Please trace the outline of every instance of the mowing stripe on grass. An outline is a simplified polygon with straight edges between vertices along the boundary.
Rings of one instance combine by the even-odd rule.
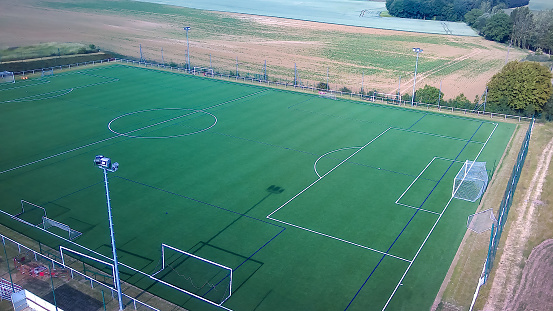
[[[392,243],[386,252],[387,255],[390,250],[414,218],[421,208],[425,203],[441,181],[455,162],[452,162],[432,189],[410,219]],[[356,298],[360,292],[374,273],[380,264],[384,259],[386,255],[383,255],[377,264],[373,269],[365,281],[361,286],[349,303],[344,310],[347,310]],[[455,160],[459,157],[465,148],[467,147],[471,140],[476,134],[483,124],[481,121],[480,125],[465,144],[461,150],[456,157]],[[410,265],[413,264],[411,260]]]

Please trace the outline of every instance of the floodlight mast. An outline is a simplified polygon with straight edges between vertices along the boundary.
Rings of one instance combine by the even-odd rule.
[[[424,51],[420,48],[413,48],[413,52],[417,53],[416,54],[416,63],[414,77],[413,87],[413,91],[412,96],[411,103],[412,107],[414,105],[415,91],[416,82],[417,72],[418,65],[419,53],[421,53]]]
[[[190,27],[184,27],[185,32],[186,31],[187,49],[187,69],[190,73],[190,59],[189,46],[188,31],[192,28]]]
[[[119,311],[124,309],[122,301],[122,292],[120,282],[116,249],[113,226],[108,182],[107,172],[114,172],[118,169],[119,165],[117,162],[111,164],[111,159],[101,155],[97,155],[94,160],[94,164],[99,168],[103,170],[106,194],[108,213],[109,224],[111,241],[113,254],[114,268],[114,281],[118,297],[119,307]]]

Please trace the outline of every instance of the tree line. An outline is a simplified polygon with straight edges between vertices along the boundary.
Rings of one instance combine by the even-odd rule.
[[[406,18],[427,19],[453,21],[464,21],[464,15],[474,8],[480,8],[487,12],[494,8],[509,8],[520,7],[528,4],[530,0],[386,0],[386,7],[389,13],[393,16]]]
[[[553,10],[532,12],[527,7],[529,0],[410,0],[386,0],[386,7],[392,16],[407,18],[440,20],[449,21],[463,21],[478,31],[479,34],[490,40],[505,43],[511,43],[516,47],[549,53],[553,53]],[[509,14],[505,13],[506,8],[516,8]]]
[[[504,66],[500,72],[494,75],[487,85],[487,92],[471,101],[461,94],[454,98],[444,101],[444,94],[437,88],[427,85],[416,91],[414,99],[418,102],[464,109],[492,112],[540,118],[549,121],[553,121],[553,87],[552,83],[553,75],[548,68],[536,62],[523,62],[513,61]],[[412,97],[408,94],[404,94],[401,100],[410,101]]]

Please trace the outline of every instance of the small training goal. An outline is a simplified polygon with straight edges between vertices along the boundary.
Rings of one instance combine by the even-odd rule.
[[[327,98],[331,99],[336,100],[336,95],[333,93],[326,92],[324,91],[319,91],[319,97],[323,98]]]
[[[51,76],[55,75],[54,74],[53,68],[48,68],[50,69],[42,69],[42,77]]]
[[[467,160],[463,165],[455,177],[453,186],[452,197],[459,199],[474,202],[480,198],[486,189],[488,182],[488,177],[486,169],[486,162],[476,162]]]
[[[0,83],[15,83],[14,73],[12,72],[6,71],[2,71],[4,72],[0,72]]]

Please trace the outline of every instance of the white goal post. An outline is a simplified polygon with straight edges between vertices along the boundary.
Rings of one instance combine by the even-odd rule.
[[[455,177],[453,186],[452,197],[468,201],[474,202],[480,198],[486,189],[488,182],[488,177],[486,169],[486,162],[476,162],[467,160],[463,165]]]
[[[73,240],[82,235],[82,233],[76,230],[70,228],[70,226],[54,220],[49,218],[45,216],[42,217],[43,222],[42,224],[44,229],[47,230],[52,227],[55,227],[68,232],[69,238],[69,240]]]
[[[200,67],[193,67],[193,69],[192,74],[197,75],[197,74],[199,75],[203,74],[205,76],[209,76],[214,77],[214,72],[212,68]]]
[[[319,97],[323,98],[327,98],[331,99],[336,100],[336,95],[334,93],[330,93],[323,91],[319,91]]]
[[[52,76],[54,75],[54,71],[53,68],[48,68],[50,69],[42,69],[42,77],[48,76]]]
[[[233,269],[226,266],[207,259],[171,246],[163,243],[161,245],[162,256],[161,269],[150,276],[153,279],[170,287],[216,306],[224,308],[222,305],[225,301],[229,299],[232,294],[232,285]],[[228,295],[221,297],[220,301],[214,301],[205,297],[207,293],[201,295],[185,289],[155,277],[167,268],[171,270],[169,273],[174,273],[191,283],[194,288],[199,289],[193,283],[193,278],[187,275],[182,275],[178,272],[178,268],[172,267],[166,258],[168,258],[166,254],[167,250],[171,250],[180,254],[180,256],[184,255],[184,258],[189,258],[196,262],[199,262],[216,267],[219,269],[227,271],[229,282],[221,285],[226,288],[228,283]],[[208,292],[217,287],[222,280],[215,284],[210,284],[204,280],[200,280],[210,288]],[[182,260],[183,263],[186,259]]]
[[[0,83],[15,83],[15,79],[14,74],[13,72],[5,71],[1,72],[0,73]]]

